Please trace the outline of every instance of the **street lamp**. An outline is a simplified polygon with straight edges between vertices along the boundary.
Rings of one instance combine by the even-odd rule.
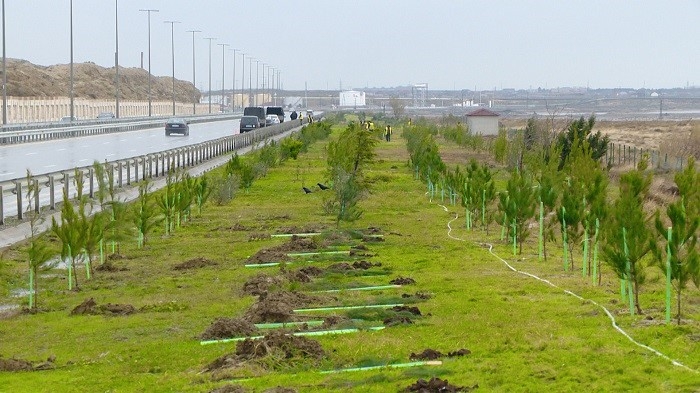
[[[210,113],[211,115],[212,111],[211,104],[212,106],[211,97],[211,44],[212,40],[216,40],[216,38],[212,37],[205,37],[204,39],[209,41],[209,90],[208,94],[209,108],[209,115]]]
[[[3,96],[3,125],[7,125],[7,88],[6,65],[6,55],[5,32],[5,2],[6,1],[2,0],[2,37],[3,57],[2,66],[3,80],[2,84]]]
[[[252,106],[253,97],[252,92],[252,62],[253,58],[251,57],[249,57],[249,106]]]
[[[222,47],[222,82],[221,101],[220,108],[222,112],[224,107],[225,101],[225,95],[224,91],[225,87],[225,53],[226,47],[230,45],[225,43],[219,43],[221,44],[216,44]]]
[[[70,0],[70,119],[72,123],[74,116],[74,83],[73,60],[73,0]]]
[[[196,80],[195,65],[196,67],[195,58],[195,33],[202,32],[198,30],[190,30],[186,32],[191,32],[192,34],[192,45],[193,67],[193,77],[192,81],[193,85],[195,88],[193,92],[193,114],[196,114],[196,105],[197,101],[196,96]]]
[[[255,98],[255,102],[256,106],[258,106],[258,102],[257,101],[259,93],[259,68],[260,60],[257,60],[256,58],[256,83]]]
[[[148,117],[152,116],[152,107],[151,86],[151,39],[150,16],[151,12],[160,12],[156,9],[141,9],[138,11],[147,12],[148,16]]]
[[[172,101],[173,117],[175,114],[175,71],[174,48],[174,24],[181,23],[178,21],[165,21],[163,22],[171,24],[171,42],[172,64]]]
[[[236,86],[235,81],[236,75],[236,53],[240,51],[237,49],[230,49],[228,50],[233,51],[233,60],[232,81],[232,111],[235,112],[235,94]]]
[[[244,105],[244,94],[245,88],[244,84],[245,68],[245,53],[242,53],[242,67],[241,86],[241,106],[243,109]]]
[[[120,118],[119,92],[120,94],[119,87],[119,62],[118,29],[118,0],[115,0],[115,63],[116,75],[115,88],[116,106],[116,110],[115,114],[116,118]]]

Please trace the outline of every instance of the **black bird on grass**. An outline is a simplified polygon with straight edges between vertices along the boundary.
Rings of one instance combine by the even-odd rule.
[[[310,188],[305,187],[302,187],[305,193],[308,194],[313,192],[309,189]]]
[[[327,190],[331,188],[327,186],[325,186],[325,185],[321,183],[317,183],[317,184],[321,190]]]

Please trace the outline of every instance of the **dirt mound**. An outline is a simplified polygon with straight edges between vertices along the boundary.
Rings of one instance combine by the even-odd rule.
[[[388,327],[406,324],[413,324],[413,320],[410,318],[406,316],[398,315],[394,315],[383,320],[383,324]]]
[[[322,329],[329,329],[336,326],[348,324],[353,321],[351,319],[345,316],[335,315],[331,316],[329,316],[324,318],[324,322],[321,326]]]
[[[260,366],[268,368],[270,367],[281,366],[285,363],[293,363],[303,360],[311,359],[316,362],[326,356],[321,346],[317,341],[302,337],[287,335],[281,332],[274,332],[259,339],[247,339],[237,343],[235,352],[220,357],[215,360],[206,367],[204,371],[215,371],[238,366],[248,361],[253,361],[265,358],[273,358],[268,361],[259,362]]]
[[[428,348],[424,350],[424,351],[417,354],[415,353],[411,353],[409,357],[410,360],[435,360],[445,356],[444,355],[444,354],[439,351]]]
[[[120,267],[114,264],[111,259],[108,258],[107,261],[100,265],[99,265],[95,268],[97,271],[106,272],[111,272],[128,271],[129,269],[125,267]]]
[[[448,384],[448,381],[433,377],[428,382],[423,379],[420,379],[415,383],[403,390],[403,392],[435,393],[467,392],[472,390],[478,388],[478,384],[473,387],[462,387]]]
[[[258,331],[254,324],[242,319],[226,318],[218,318],[200,335],[200,339],[205,340],[213,340],[256,335]]]
[[[314,251],[318,249],[317,245],[312,238],[304,237],[292,236],[290,240],[286,243],[276,246],[270,249],[275,251],[296,252],[303,252]]]
[[[286,252],[264,249],[247,258],[246,262],[252,264],[259,263],[263,263],[282,262],[289,261],[292,259],[286,255]]]
[[[295,316],[292,311],[296,308],[304,307],[312,303],[319,301],[319,298],[296,292],[290,292],[283,291],[261,295],[257,302],[252,305],[244,314],[243,319],[252,323],[285,322],[295,321]]]
[[[360,260],[362,261],[357,261],[352,264],[353,269],[363,270],[367,270],[373,267],[380,267],[383,265],[379,262],[375,263],[368,262],[370,261]]]
[[[93,298],[89,298],[71,311],[70,315],[129,315],[135,313],[136,309],[132,305],[124,304],[113,304],[109,303],[104,305],[97,305]]]
[[[266,240],[271,238],[271,235],[266,233],[259,232],[257,233],[251,233],[249,236],[248,241],[255,241],[262,240]]]
[[[311,277],[308,275],[298,270],[294,271],[285,271],[284,276],[288,281],[293,282],[297,282],[306,283],[311,282]]]
[[[407,312],[416,316],[420,316],[422,315],[418,307],[412,306],[395,306],[389,309],[398,313],[403,312]]]
[[[233,385],[229,384],[210,391],[209,393],[247,393],[248,391],[246,388],[240,385]]]
[[[0,358],[0,371],[32,371],[34,368],[31,362],[25,360],[19,359],[6,359]]]
[[[431,293],[425,292],[420,292],[420,291],[413,294],[404,293],[400,296],[405,299],[409,299],[412,298],[422,300],[427,300],[431,299],[433,295]]]
[[[313,266],[309,266],[299,269],[298,271],[308,276],[313,277],[322,275],[324,271],[321,269],[317,267]]]
[[[263,393],[297,393],[296,389],[278,386],[276,387],[264,390]]]
[[[385,241],[384,237],[374,236],[363,236],[362,241],[366,243],[374,243],[383,242]]]
[[[471,351],[467,349],[460,349],[456,351],[451,351],[446,355],[436,350],[428,348],[422,352],[417,354],[412,352],[408,359],[412,360],[435,360],[445,356],[450,357],[460,357],[465,356],[471,354]]]
[[[344,272],[354,270],[353,266],[348,263],[344,262],[339,262],[341,263],[337,263],[327,266],[326,269],[327,271],[338,272]]]
[[[194,258],[174,266],[172,270],[185,270],[192,269],[201,268],[214,265],[217,265],[217,263],[202,257],[197,257],[199,258]]]
[[[117,253],[113,253],[108,255],[107,255],[106,259],[109,261],[119,260],[128,259],[132,259],[132,257],[129,257],[125,255]]]
[[[403,277],[399,276],[399,277],[390,281],[391,284],[398,285],[411,285],[416,283],[417,282],[413,279],[409,277]]]
[[[302,226],[293,226],[281,227],[275,232],[278,234],[290,234],[311,233],[320,233],[326,228],[321,225],[310,224]]]
[[[244,283],[243,288],[243,292],[246,294],[258,296],[266,292],[270,289],[277,286],[281,285],[284,281],[281,277],[277,276],[272,276],[264,274],[259,274],[252,277]]]

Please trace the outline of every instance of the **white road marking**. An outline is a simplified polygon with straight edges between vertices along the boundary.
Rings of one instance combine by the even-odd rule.
[[[64,151],[68,149],[65,148],[61,148],[59,149],[55,150],[57,151]]]
[[[39,154],[36,152],[30,152],[25,154],[27,156]]]

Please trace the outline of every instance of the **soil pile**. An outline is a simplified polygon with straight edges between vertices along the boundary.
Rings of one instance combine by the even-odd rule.
[[[128,271],[129,269],[125,267],[120,267],[113,263],[114,262],[110,259],[106,260],[103,264],[99,265],[95,268],[97,271],[104,272],[111,272]]]
[[[420,292],[420,291],[413,294],[404,293],[400,296],[405,299],[413,299],[424,300],[428,300],[432,298],[432,294],[430,293],[424,292]]]
[[[448,384],[448,381],[433,377],[428,381],[420,379],[415,383],[403,390],[405,392],[432,393],[440,393],[463,392],[468,392],[474,389],[478,388],[478,384],[472,387],[462,387]]]
[[[274,247],[270,249],[275,251],[296,252],[308,252],[315,251],[319,248],[312,238],[304,237],[292,236],[289,242]]]
[[[7,371],[11,372],[24,371],[32,371],[49,370],[55,368],[54,362],[55,360],[55,356],[51,356],[44,362],[34,365],[33,363],[26,360],[13,358],[9,359],[5,359],[0,356],[0,371]]]
[[[344,325],[349,325],[353,322],[351,319],[345,316],[335,315],[324,317],[323,324],[321,325],[321,329],[326,330],[336,327]]]
[[[456,351],[451,351],[446,355],[436,350],[428,348],[422,352],[417,354],[412,352],[408,359],[412,360],[435,360],[445,356],[450,357],[460,357],[465,356],[471,354],[471,351],[467,349],[460,349]]]
[[[391,284],[398,285],[411,285],[416,283],[417,282],[413,279],[409,277],[401,277],[401,276],[397,278],[390,281]]]
[[[202,268],[208,266],[217,265],[217,263],[202,257],[197,257],[199,258],[194,258],[174,266],[172,270],[186,270],[191,269]]]
[[[257,296],[261,295],[267,292],[270,289],[282,285],[284,281],[280,276],[272,276],[264,274],[259,274],[252,277],[244,283],[243,287],[243,291],[245,294]]]
[[[7,95],[15,97],[68,97],[70,93],[70,64],[62,64],[47,66],[36,65],[24,60],[7,58]],[[116,71],[114,67],[105,68],[90,62],[75,63],[73,68],[74,94],[75,98],[102,99],[114,99]],[[139,68],[129,68],[119,67],[119,78],[120,98],[124,100],[148,100],[148,85],[149,75],[146,70]],[[151,76],[151,96],[153,100],[173,100],[172,78]],[[175,80],[175,99],[179,102],[192,102],[193,98],[199,101],[201,93],[192,83],[187,81]]]
[[[254,324],[242,319],[226,318],[218,318],[200,335],[200,339],[205,340],[213,340],[256,335],[258,331]]]
[[[397,312],[397,313],[406,312],[416,316],[422,316],[421,311],[417,308],[419,307],[411,306],[395,306],[391,308],[391,310]]]
[[[325,228],[321,225],[310,224],[302,226],[293,226],[281,227],[275,232],[278,234],[291,234],[312,233],[321,233]]]
[[[296,320],[296,316],[292,313],[294,309],[304,307],[320,301],[320,297],[311,296],[297,292],[292,292],[283,291],[261,295],[257,302],[252,305],[244,314],[243,319],[252,323],[263,323],[288,322]]]
[[[71,311],[70,315],[129,315],[135,313],[136,309],[132,305],[124,304],[113,304],[109,303],[104,305],[97,305],[93,298],[89,298]]]
[[[286,262],[292,259],[286,255],[286,252],[276,251],[265,249],[262,250],[260,250],[246,260],[247,263],[252,264],[280,262]]]
[[[324,271],[321,269],[317,267],[313,266],[308,266],[297,270],[300,272],[310,277],[314,277],[322,275]]]
[[[317,341],[306,338],[289,335],[279,332],[274,332],[259,339],[248,339],[237,343],[236,351],[218,358],[206,367],[204,371],[215,371],[239,366],[249,361],[254,361],[267,358],[270,360],[258,362],[262,367],[271,368],[278,368],[288,364],[309,360],[316,362],[320,360],[325,356],[325,352]]]

